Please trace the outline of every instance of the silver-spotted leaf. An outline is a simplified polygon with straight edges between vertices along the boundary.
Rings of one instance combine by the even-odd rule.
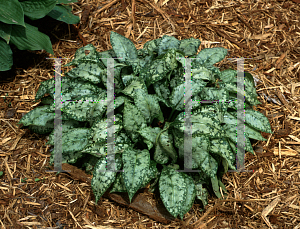
[[[164,205],[171,215],[172,215],[176,218],[185,208],[184,206],[186,202],[187,198],[187,189],[185,181],[185,176],[181,173],[171,168],[169,168],[165,166],[162,171],[159,181],[159,186],[160,196]]]
[[[271,127],[269,122],[268,118],[258,111],[247,109],[245,112],[245,122],[250,126],[257,130],[268,133],[272,133]]]
[[[136,192],[140,189],[143,182],[147,176],[148,171],[150,164],[150,154],[148,150],[144,149],[144,150],[127,149],[123,152],[122,156],[122,160],[124,165],[123,168],[124,172],[122,173],[123,177],[126,188],[128,192],[130,202],[131,202],[133,197]]]
[[[92,190],[95,196],[96,200],[95,199],[96,204],[101,197],[105,192],[111,185],[115,180],[116,176],[116,172],[114,171],[107,170],[107,160],[106,156],[102,156],[98,161],[94,168],[93,175],[93,177],[91,183]],[[122,165],[122,161],[120,157],[118,155],[115,159],[116,170],[120,170]]]
[[[129,59],[137,59],[138,57],[137,51],[132,41],[129,39],[113,31],[111,31],[110,40],[114,51],[118,58],[123,58],[118,60],[121,62],[124,62]]]

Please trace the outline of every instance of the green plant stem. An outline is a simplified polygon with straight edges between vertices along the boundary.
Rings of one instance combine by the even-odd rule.
[[[172,108],[171,114],[170,115],[168,119],[168,123],[170,121],[175,110],[175,109]]]

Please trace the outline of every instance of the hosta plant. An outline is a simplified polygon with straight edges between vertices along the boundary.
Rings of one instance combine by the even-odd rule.
[[[72,14],[72,8],[66,4],[78,1],[76,0],[0,0],[0,71],[6,71],[12,68],[13,62],[13,54],[9,44],[13,44],[20,50],[39,50],[44,49],[49,53],[53,54],[52,44],[49,38],[46,34],[39,32],[37,27],[31,25],[32,20],[39,20],[47,15],[57,20],[70,24],[76,24],[80,21],[79,17]]]
[[[226,194],[226,189],[221,181],[223,174],[230,169],[235,170],[236,154],[236,137],[237,115],[236,101],[237,95],[237,71],[232,69],[221,70],[213,65],[226,57],[228,51],[221,47],[203,49],[197,54],[200,41],[193,38],[181,40],[165,35],[161,38],[149,41],[138,51],[131,41],[115,32],[111,32],[110,38],[112,49],[102,52],[97,52],[93,45],[88,45],[77,50],[74,58],[67,66],[77,66],[62,76],[62,100],[73,100],[62,104],[62,148],[63,162],[84,166],[86,170],[93,171],[91,186],[97,202],[106,191],[115,192],[127,192],[131,202],[138,190],[150,184],[150,191],[157,190],[167,210],[175,217],[179,215],[181,219],[191,208],[196,198],[206,205],[208,193],[213,193],[221,199],[220,186]],[[36,95],[36,100],[41,99],[45,105],[37,107],[22,118],[19,123],[40,134],[50,133],[48,144],[54,145],[54,77],[52,79],[42,82]],[[246,151],[254,153],[249,139],[266,140],[261,136],[261,132],[271,133],[270,123],[264,115],[252,109],[258,102],[252,75],[245,72],[245,127]],[[184,140],[185,106],[184,100],[185,84],[185,57],[196,58],[192,60],[192,101],[216,101],[212,103],[194,103],[192,107],[192,168],[199,172],[178,172],[184,169]],[[114,112],[115,144],[114,153],[116,169],[124,172],[107,171],[107,103],[96,102],[107,100],[107,62],[105,58],[114,58]],[[56,152],[52,150],[51,163]]]

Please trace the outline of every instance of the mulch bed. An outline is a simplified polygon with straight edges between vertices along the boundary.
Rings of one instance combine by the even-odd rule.
[[[69,25],[46,18],[37,23],[39,30],[50,36],[53,45],[54,57],[42,51],[19,51],[14,48],[14,66],[12,70],[0,75],[0,171],[2,171],[0,190],[0,227],[5,228],[153,228],[279,228],[300,228],[300,197],[299,193],[300,147],[300,24],[300,0],[256,1],[228,1],[196,0],[179,1],[171,0],[115,0],[111,1],[81,0],[77,3],[72,3],[73,13],[81,17],[81,23],[77,25]],[[16,125],[23,115],[38,106],[40,102],[34,102],[35,95],[41,82],[54,77],[54,61],[46,58],[63,57],[62,64],[69,62],[77,49],[91,43],[101,52],[112,48],[109,41],[110,31],[115,31],[133,41],[137,49],[142,48],[145,42],[167,35],[173,36],[180,40],[193,37],[201,40],[199,51],[204,48],[221,46],[227,48],[230,58],[239,57],[250,58],[245,60],[245,70],[254,76],[261,104],[254,108],[269,118],[274,135],[262,133],[267,142],[253,141],[254,155],[246,153],[245,168],[254,172],[230,173],[224,175],[223,180],[229,195],[224,201],[210,195],[208,204],[202,212],[201,204],[195,203],[192,208],[185,216],[183,221],[173,218],[166,211],[157,197],[143,189],[137,194],[133,203],[129,205],[127,196],[107,193],[95,205],[95,198],[90,186],[91,176],[71,165],[63,164],[63,168],[71,172],[57,174],[49,171],[53,170],[53,166],[49,166],[49,160],[51,147],[45,145],[48,136],[36,134]],[[229,68],[236,69],[236,60],[226,59],[216,65],[222,69]],[[62,71],[71,69],[66,67]]]

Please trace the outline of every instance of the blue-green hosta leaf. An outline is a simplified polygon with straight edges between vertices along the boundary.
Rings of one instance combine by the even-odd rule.
[[[110,40],[112,47],[118,58],[122,57],[123,58],[118,60],[121,62],[126,62],[126,60],[131,59],[129,60],[135,59],[139,58],[138,57],[137,51],[132,41],[129,39],[115,32],[111,31]]]
[[[81,123],[75,120],[65,120],[67,121],[62,121],[62,133],[64,133],[68,131],[69,129],[81,127],[82,125]],[[54,145],[54,129],[49,136],[49,139],[47,143],[45,144],[49,144]],[[52,129],[54,125],[53,124],[52,122]]]
[[[237,127],[236,125],[226,124],[223,127],[223,128],[225,132],[225,137],[228,137],[232,142],[236,144],[237,140]],[[245,139],[245,150],[254,154],[252,146],[250,140],[247,136],[248,135],[244,135]]]
[[[5,33],[4,30],[2,34],[1,31],[5,29],[1,28],[0,32],[0,36],[2,39],[0,39],[0,51],[1,49],[0,56],[0,71],[6,71],[10,70],[13,64],[13,53],[11,49],[9,44],[6,43],[9,42],[10,36],[8,33]],[[12,27],[12,25],[10,25],[2,23],[2,27]],[[4,41],[3,39],[9,40],[8,41]]]
[[[179,50],[183,51],[185,54],[185,56],[191,56],[197,54],[198,49],[201,43],[202,42],[198,39],[192,38],[187,38],[189,39],[184,39],[180,41],[180,43]]]
[[[269,121],[267,117],[266,117],[261,113],[259,111],[247,109],[246,111],[245,109],[245,122],[250,126],[257,130],[268,133],[272,133],[271,127]]]
[[[167,50],[172,48],[177,50],[177,48],[178,50],[181,42],[177,39],[174,37],[166,35],[164,35],[161,40],[159,45],[158,46],[158,56],[163,54],[166,53]]]
[[[101,143],[106,142],[107,136],[107,126],[108,128],[107,118],[105,118],[95,122],[91,129],[91,136],[94,142],[98,142]],[[114,123],[115,133],[119,132],[122,128],[123,127],[122,122],[122,115],[120,114],[116,114]]]
[[[24,20],[24,12],[20,3],[18,0],[12,0],[10,1],[1,1],[0,17],[0,21],[6,24],[20,25],[25,27]]]
[[[54,55],[50,38],[45,34],[39,31],[38,28],[31,25],[27,23],[25,23],[25,28],[22,26],[13,26],[11,32],[10,43],[14,44],[19,50],[44,50],[48,52],[49,53]]]
[[[198,183],[195,185],[196,191],[196,197],[200,200],[201,200],[204,207],[207,205],[208,205],[208,194],[209,194],[206,188],[204,188],[202,183]]]
[[[128,192],[130,203],[131,203],[133,197],[136,192],[140,189],[143,182],[147,176],[148,171],[150,164],[150,154],[148,150],[144,149],[144,150],[127,149],[123,152],[122,156],[122,160],[124,165],[123,168],[124,172],[122,174],[126,188]]]
[[[46,106],[37,107],[29,112],[24,116],[21,119],[18,123],[18,124],[22,124],[25,126],[34,125],[41,126],[45,126],[48,121],[50,120],[54,120],[55,113],[49,110],[50,106],[51,105],[44,105]]]
[[[155,143],[157,135],[160,133],[161,129],[158,127],[156,127],[152,128],[147,126],[147,127],[144,128],[138,131],[143,138],[144,138],[143,140],[147,145],[149,151],[152,148]]]
[[[235,170],[234,162],[236,157],[234,152],[232,152],[232,150],[227,140],[225,139],[212,139],[211,142],[210,148],[209,150],[214,153],[220,156],[226,160],[230,169]]]
[[[183,201],[183,206],[179,215],[181,219],[182,221],[183,219],[184,214],[185,214],[192,208],[196,195],[196,188],[194,182],[194,180],[188,175],[184,173],[181,174],[185,177],[185,182],[187,190],[186,199],[184,203]]]
[[[20,3],[23,9],[25,16],[29,17],[32,21],[33,20],[39,19],[44,17],[54,8],[56,4],[56,0],[32,0],[30,1],[21,1]]]
[[[160,115],[162,111],[161,112],[160,106],[158,102],[157,98],[150,94],[143,92],[145,91],[140,90],[136,90],[135,93],[134,100],[135,104],[141,113],[144,117],[147,123],[147,124],[151,124],[153,122],[154,118],[159,118]]]
[[[148,51],[148,53],[150,53],[154,52],[158,53],[158,48],[160,43],[162,39],[163,38],[160,38],[152,40],[146,42],[143,47],[143,49]]]
[[[95,199],[96,204],[101,197],[111,185],[115,180],[116,176],[116,172],[112,171],[106,171],[107,169],[107,160],[105,155],[104,157],[100,158],[94,168],[93,175],[93,177],[91,183],[92,190],[95,196],[96,200]],[[120,170],[122,165],[122,159],[118,156],[116,156],[115,159],[116,170]]]
[[[185,204],[187,199],[188,189],[187,185],[185,181],[185,176],[181,173],[171,168],[164,166],[159,181],[159,186],[160,196],[164,205],[171,215],[172,215],[176,218],[180,213],[182,216],[183,210],[184,212],[186,208]],[[191,203],[187,203],[188,206]]]
[[[161,148],[166,152],[168,156],[172,158],[172,163],[176,163],[177,159],[177,153],[174,147],[173,146],[173,138],[172,134],[169,133],[168,129],[166,129],[167,123],[165,126],[165,129],[161,131],[157,137],[156,144],[160,144]]]
[[[132,141],[137,142],[138,140],[138,138],[137,138],[140,134],[139,135],[138,130],[145,128],[147,126],[146,121],[142,114],[139,111],[136,106],[129,102],[125,101],[124,109],[123,114],[123,122],[124,128],[131,139]]]
[[[224,59],[227,54],[227,49],[226,49],[222,47],[215,47],[213,48],[206,48],[200,51],[196,58],[200,58],[195,60],[196,62],[200,63],[204,66],[211,66],[216,63],[219,62]]]
[[[172,70],[177,68],[178,64],[176,57],[176,50],[172,49],[168,50],[166,54],[160,59],[156,59],[146,65],[145,66],[141,72],[140,76],[144,79],[147,86],[154,84],[158,81],[166,77],[167,74]]]
[[[71,24],[76,24],[80,22],[80,18],[77,16],[72,14],[72,8],[71,6],[63,5],[56,5],[47,15],[59,21],[66,22],[64,23]]]

